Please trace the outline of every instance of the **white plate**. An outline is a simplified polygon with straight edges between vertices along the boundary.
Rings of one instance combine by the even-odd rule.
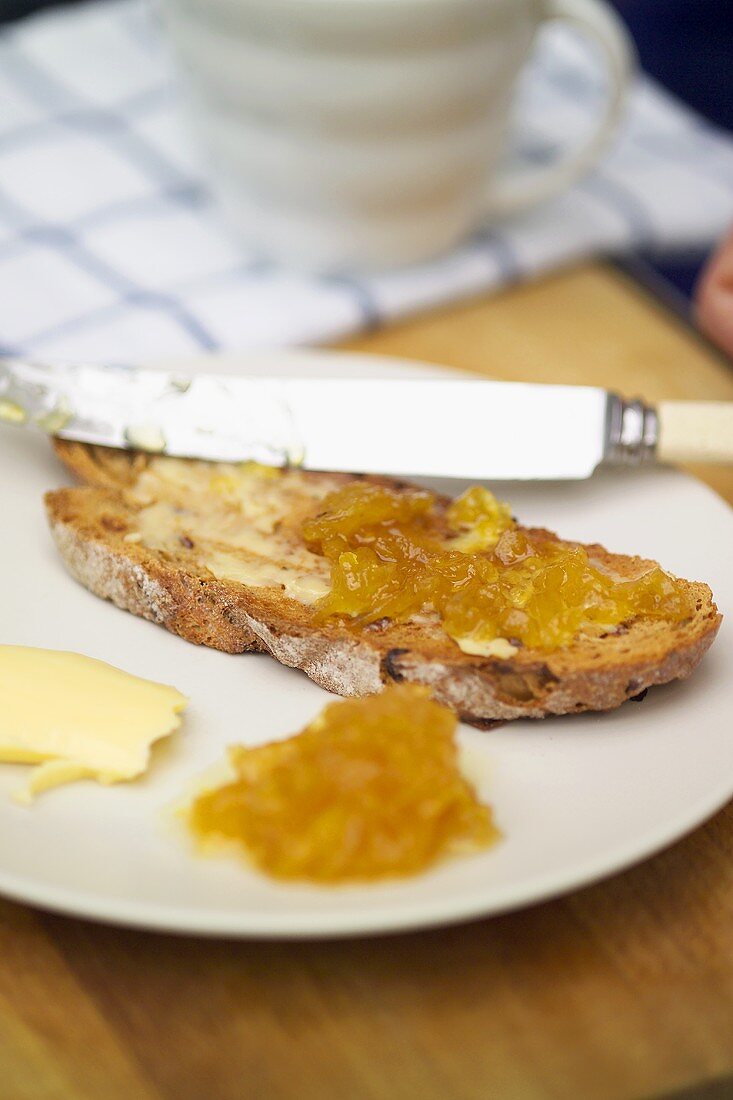
[[[146,779],[105,789],[85,782],[44,794],[31,809],[17,807],[7,797],[20,780],[19,765],[0,765],[0,893],[67,913],[149,928],[235,936],[292,937],[387,932],[495,913],[555,895],[623,868],[671,842],[706,819],[733,795],[733,680],[730,675],[730,632],[728,625],[692,680],[653,691],[641,705],[629,703],[608,715],[514,723],[487,734],[462,726],[460,738],[480,779],[481,794],[492,803],[506,839],[487,853],[453,860],[415,879],[369,887],[326,889],[276,884],[228,859],[197,858],[165,821],[165,808],[176,802],[195,776],[222,758],[227,743],[255,743],[298,730],[330,697],[296,671],[284,669],[265,656],[230,656],[193,646],[92,596],[68,577],[53,548],[43,517],[42,492],[65,481],[44,440],[14,429],[0,430],[0,566],[4,578],[0,624],[0,642],[67,649],[94,655],[133,673],[176,685],[192,699],[182,730],[158,749]],[[586,483],[512,486],[505,491],[524,520],[548,525],[570,537],[604,542],[610,548],[657,558],[678,574],[710,582],[724,611],[731,606],[732,512],[709,489],[676,471],[601,475]],[[407,375],[415,368],[335,355],[290,353],[269,361],[267,369]]]

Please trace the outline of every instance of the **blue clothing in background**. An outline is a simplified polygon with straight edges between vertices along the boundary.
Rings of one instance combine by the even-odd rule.
[[[733,131],[733,0],[613,0],[614,5],[629,27],[636,44],[642,67],[674,94],[714,123]],[[670,282],[686,297],[690,296],[707,256],[699,254],[676,257],[645,257],[654,270]]]
[[[733,0],[613,0],[614,5],[628,25],[635,40],[642,66],[673,93],[711,120],[733,131]]]

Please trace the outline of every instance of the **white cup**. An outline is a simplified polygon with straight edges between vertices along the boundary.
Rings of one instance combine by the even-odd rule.
[[[561,192],[593,166],[618,123],[628,83],[633,51],[621,23],[601,0],[163,0],[166,21],[184,72],[192,119],[204,149],[211,188],[245,243],[262,255],[296,269],[319,272],[379,270],[426,260],[452,247],[474,230]],[[499,166],[517,75],[529,56],[538,27],[547,20],[561,20],[582,29],[601,48],[609,76],[607,98],[593,133],[576,149],[528,177],[501,178]]]

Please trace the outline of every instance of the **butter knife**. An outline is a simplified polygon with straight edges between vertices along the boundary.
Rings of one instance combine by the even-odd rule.
[[[404,380],[346,378],[330,379],[196,375],[125,366],[53,365],[17,359],[0,359],[0,423],[31,426],[64,439],[170,455],[231,462],[250,460],[277,465],[304,465],[312,469],[480,479],[583,479],[602,464],[635,466],[654,461],[733,462],[733,402],[663,402],[655,407],[593,387],[496,382],[461,378]]]

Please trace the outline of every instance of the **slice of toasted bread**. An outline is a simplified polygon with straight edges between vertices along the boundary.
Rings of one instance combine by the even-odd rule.
[[[402,625],[383,621],[357,629],[339,620],[316,621],[314,603],[329,588],[329,562],[306,549],[301,533],[302,520],[316,513],[323,497],[355,476],[290,470],[271,478],[259,471],[246,475],[230,467],[147,456],[57,441],[57,455],[85,485],[48,492],[45,503],[56,544],[71,573],[92,592],[187,639],[231,653],[264,650],[286,665],[299,668],[322,687],[342,695],[373,694],[386,682],[407,680],[430,685],[436,697],[473,725],[487,726],[501,720],[613,708],[651,686],[689,676],[711,644],[721,622],[709,588],[703,583],[683,582],[692,600],[693,614],[683,622],[632,621],[610,632],[579,636],[565,648],[548,653],[521,648],[509,658],[469,656],[429,616]],[[586,546],[592,562],[623,577],[634,577],[651,565],[643,559],[610,553],[599,545]],[[190,513],[190,486],[197,488],[199,503],[210,490],[212,512]],[[231,502],[233,492],[237,506],[219,507],[218,495]],[[369,479],[403,489],[403,483]]]

